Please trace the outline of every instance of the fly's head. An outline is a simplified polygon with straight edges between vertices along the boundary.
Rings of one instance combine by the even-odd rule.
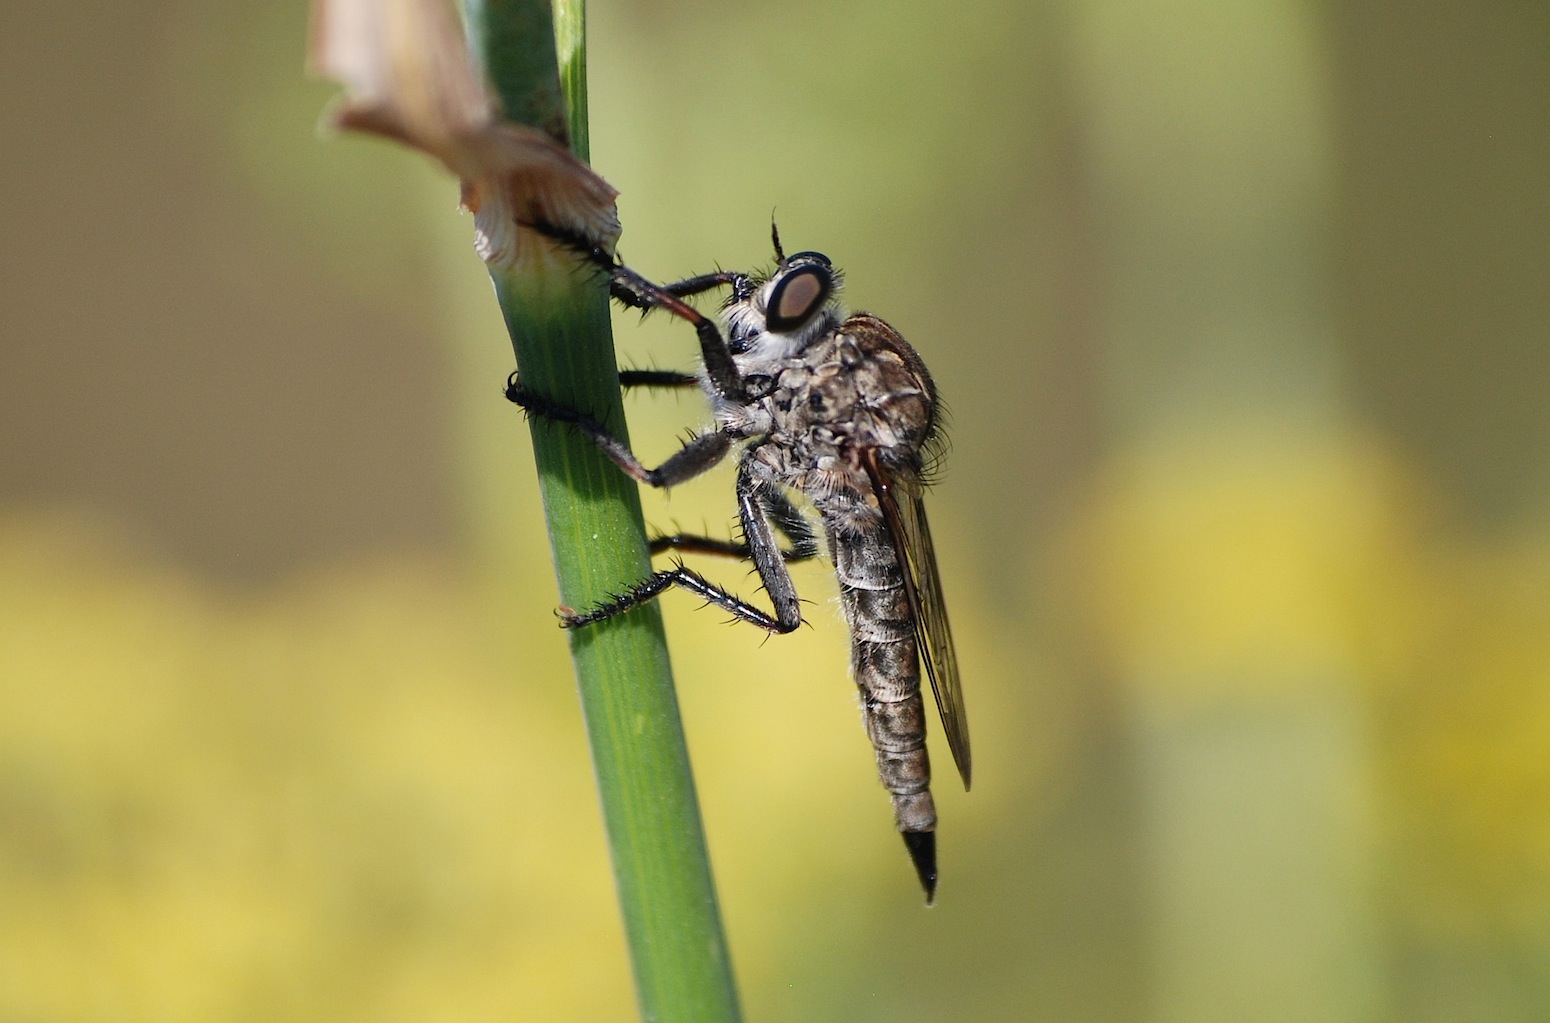
[[[843,275],[823,254],[807,250],[785,256],[776,244],[778,263],[769,277],[748,279],[746,286],[734,293],[727,309],[728,343],[735,355],[750,356],[749,362],[773,361],[793,357],[836,328],[843,318],[837,296],[842,286]]]

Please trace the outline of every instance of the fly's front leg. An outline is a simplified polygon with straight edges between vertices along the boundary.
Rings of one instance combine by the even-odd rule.
[[[523,387],[517,372],[508,378],[504,395],[530,415],[569,425],[586,436],[625,473],[640,482],[656,487],[671,487],[700,475],[720,462],[731,448],[732,438],[719,431],[704,433],[693,438],[655,469],[645,467],[625,443],[612,435],[602,423],[588,414],[554,402]]]
[[[682,299],[729,284],[737,296],[746,297],[752,286],[746,275],[725,271],[701,275],[668,285],[655,284],[624,265],[612,254],[595,242],[553,225],[535,223],[528,226],[570,247],[581,257],[609,275],[611,296],[626,305],[645,310],[660,308],[690,323],[697,333],[708,380],[719,396],[743,401],[745,393],[742,377],[733,360],[731,352],[714,321],[697,310]]]
[[[698,275],[676,282],[660,285],[648,285],[652,291],[658,290],[680,298],[689,297],[725,286],[730,286],[737,290],[746,288],[747,277],[743,274],[729,271],[718,271],[711,273]]]
[[[747,288],[747,278],[740,274],[722,273],[703,275],[675,285],[658,286],[620,263],[613,263],[610,273],[611,292],[616,299],[640,309],[661,308],[684,320],[694,327],[699,340],[702,360],[708,381],[719,396],[739,401],[745,399],[744,381],[733,360],[731,352],[714,321],[687,303],[682,298],[724,284],[730,284],[739,292]]]
[[[613,617],[654,598],[674,586],[688,590],[745,621],[776,634],[790,633],[801,625],[800,602],[776,540],[775,529],[760,502],[757,486],[744,467],[740,467],[737,484],[739,514],[746,541],[746,549],[774,606],[773,615],[718,586],[680,563],[654,574],[624,593],[618,594],[590,609],[579,612],[561,612],[561,625],[567,628],[577,628]]]

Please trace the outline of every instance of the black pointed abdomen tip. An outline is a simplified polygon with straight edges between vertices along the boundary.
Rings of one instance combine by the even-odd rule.
[[[933,831],[906,831],[901,833],[927,898],[927,905],[933,905],[937,879],[935,836]]]

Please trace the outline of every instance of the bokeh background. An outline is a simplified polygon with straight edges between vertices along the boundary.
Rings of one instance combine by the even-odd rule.
[[[766,263],[772,209],[790,249],[821,248],[848,270],[851,304],[887,315],[927,358],[953,411],[953,450],[932,508],[974,729],[977,789],[964,796],[943,767],[940,903],[924,911],[857,720],[831,582],[820,567],[799,575],[816,627],[770,642],[674,595],[665,601],[684,716],[746,1011],[751,1020],[1420,1021],[1550,1019],[1550,7],[1520,0],[1441,4],[1064,0],[764,5],[596,0],[592,7],[593,162],[621,189],[625,257],[655,278]],[[96,2],[7,6],[0,25],[0,1018],[8,1020],[595,1020],[632,1018],[632,992],[536,496],[526,426],[498,393],[512,358],[451,182],[415,153],[314,133],[332,86],[303,80],[304,3]],[[655,526],[730,527],[729,475],[647,498]],[[654,459],[705,412],[694,396],[631,399],[632,434]],[[686,366],[695,350],[686,330],[619,317],[620,357],[630,365]]]

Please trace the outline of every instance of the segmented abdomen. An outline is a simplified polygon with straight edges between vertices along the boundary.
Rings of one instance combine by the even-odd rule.
[[[918,653],[912,617],[898,559],[881,523],[875,533],[830,538],[845,613],[852,637],[852,671],[860,693],[865,727],[875,749],[880,779],[891,795],[898,829],[907,832],[933,831],[937,820],[929,785],[930,780]]]

